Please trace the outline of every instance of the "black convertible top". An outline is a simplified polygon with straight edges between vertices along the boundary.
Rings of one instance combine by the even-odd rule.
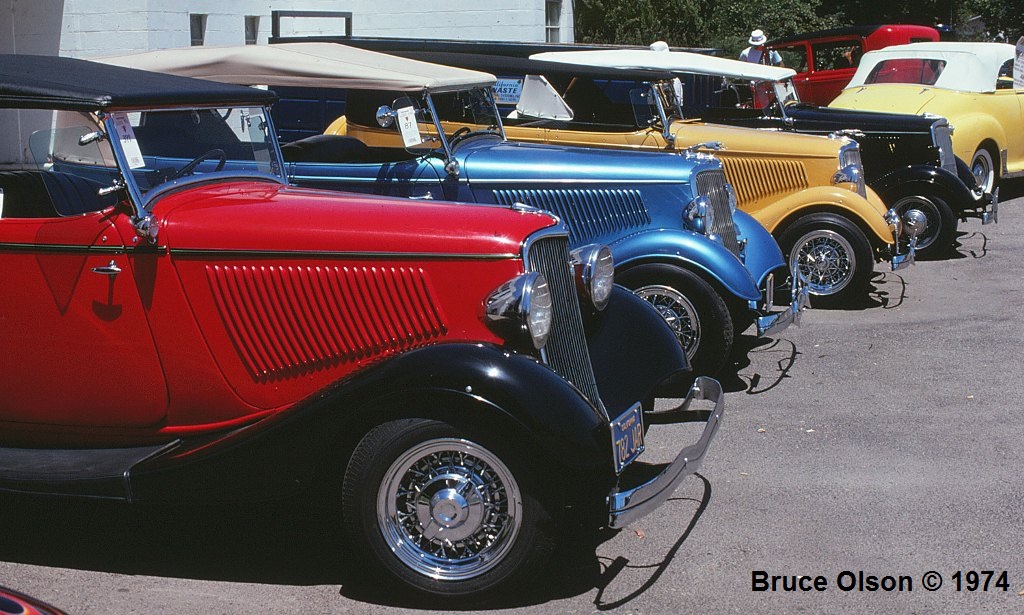
[[[161,74],[66,57],[0,54],[0,108],[34,108],[91,111],[110,108],[148,108],[186,104],[222,105],[235,104],[270,104],[276,101],[276,95],[268,91],[189,78]]]

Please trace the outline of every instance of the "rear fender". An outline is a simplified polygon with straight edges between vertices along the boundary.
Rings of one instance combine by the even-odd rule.
[[[632,235],[611,244],[616,265],[616,272],[620,273],[637,265],[648,263],[667,263],[695,271],[703,277],[713,279],[729,293],[745,301],[760,299],[757,283],[751,273],[737,257],[720,244],[694,232],[661,229]]]

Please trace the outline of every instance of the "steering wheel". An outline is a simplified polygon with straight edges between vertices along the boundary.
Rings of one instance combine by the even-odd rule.
[[[221,149],[211,149],[190,161],[170,177],[171,181],[192,174],[199,164],[206,160],[214,158],[220,159],[214,171],[221,171],[226,163],[226,153]]]
[[[449,138],[449,144],[453,145],[473,131],[471,128],[466,126],[463,126],[456,130]]]

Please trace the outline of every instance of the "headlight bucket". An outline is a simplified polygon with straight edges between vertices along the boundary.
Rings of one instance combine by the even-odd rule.
[[[866,185],[860,151],[859,143],[844,138],[847,142],[840,147],[839,158],[839,168],[832,179],[832,184],[852,184],[855,192],[862,197],[867,198]]]
[[[684,226],[689,229],[702,234],[708,234],[709,230],[714,228],[714,209],[706,196],[701,195],[693,199],[684,210],[683,217]]]
[[[610,249],[607,245],[591,244],[574,250],[571,255],[578,290],[590,303],[592,307],[598,311],[605,309],[611,296],[614,282],[614,260]]]
[[[553,317],[552,299],[546,278],[540,272],[528,272],[520,275],[508,281],[490,293],[485,302],[486,323],[499,334],[514,343],[521,343],[528,339],[533,347],[539,350],[544,346],[550,333]]]

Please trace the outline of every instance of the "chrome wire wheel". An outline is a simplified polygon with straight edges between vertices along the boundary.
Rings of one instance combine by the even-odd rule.
[[[523,502],[518,483],[506,465],[492,452],[470,441],[456,438],[440,438],[426,441],[409,449],[395,460],[385,473],[378,490],[376,511],[379,528],[388,547],[403,564],[417,573],[442,581],[460,581],[480,576],[498,565],[514,545],[523,521]]]
[[[808,280],[809,292],[815,295],[833,295],[843,290],[853,280],[857,266],[856,256],[852,244],[840,233],[826,229],[818,229],[806,233],[795,242],[790,254],[790,264],[796,264],[801,274]]]
[[[648,302],[656,308],[675,335],[685,352],[687,359],[692,361],[700,345],[701,339],[701,327],[699,315],[694,305],[687,297],[670,287],[662,285],[647,285],[635,289],[634,293]]]

